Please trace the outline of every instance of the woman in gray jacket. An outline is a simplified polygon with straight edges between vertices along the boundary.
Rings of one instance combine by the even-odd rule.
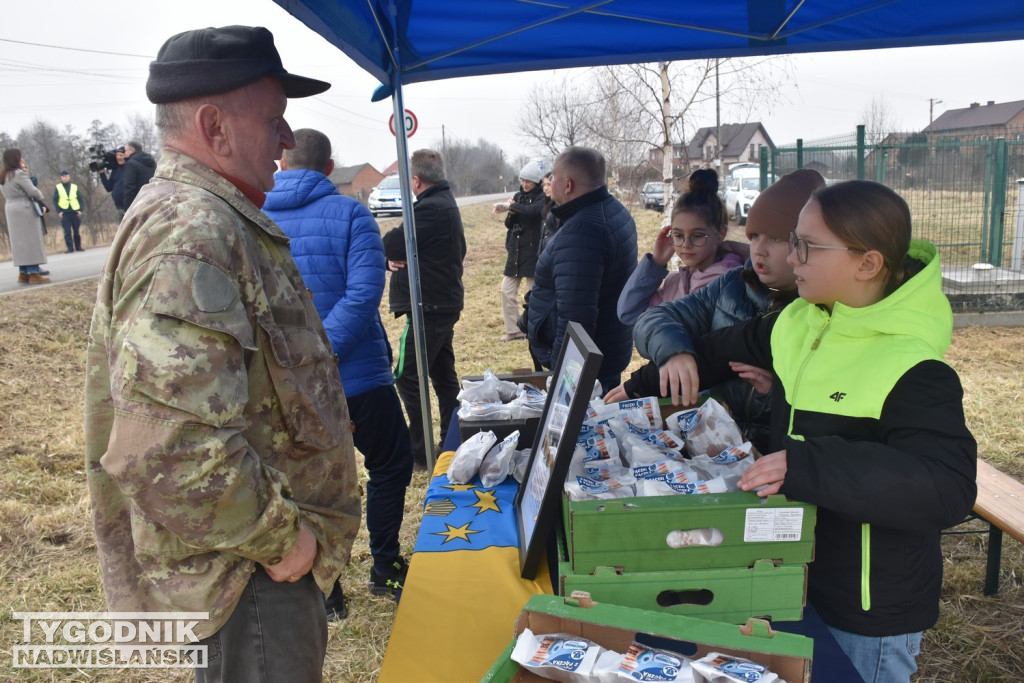
[[[31,201],[36,200],[42,211],[46,211],[41,191],[33,184],[27,172],[27,165],[19,149],[11,148],[3,152],[3,162],[0,168],[0,191],[5,199],[5,212],[12,254],[12,264],[19,267],[18,282],[22,284],[42,284],[50,281],[40,266],[47,262],[40,215]]]

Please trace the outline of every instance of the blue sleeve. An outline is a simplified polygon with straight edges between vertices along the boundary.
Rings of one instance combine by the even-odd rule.
[[[648,253],[640,260],[637,267],[629,277],[619,297],[617,307],[617,314],[622,324],[633,325],[644,311],[650,307],[650,300],[653,294],[658,290],[668,273],[668,269],[655,263],[652,254]]]
[[[352,212],[350,236],[347,253],[335,255],[345,262],[338,266],[346,273],[345,292],[324,318],[323,323],[335,353],[339,358],[343,358],[363,339],[367,338],[367,330],[376,323],[385,285],[385,275],[386,267],[384,249],[378,226],[369,211],[363,205],[357,205]]]
[[[640,355],[653,361],[659,366],[678,353],[694,353],[695,340],[713,329],[714,316],[718,300],[723,294],[723,285],[728,281],[724,276],[681,298],[652,307],[640,315],[634,327],[634,342]]]

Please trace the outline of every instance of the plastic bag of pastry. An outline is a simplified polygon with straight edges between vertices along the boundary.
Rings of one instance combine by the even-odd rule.
[[[525,477],[527,467],[530,461],[530,456],[532,452],[532,447],[527,448],[515,451],[512,457],[511,473],[513,477],[518,483],[522,484]]]
[[[623,683],[623,679],[620,676],[620,667],[625,656],[624,654],[611,650],[605,650],[598,658],[592,671],[591,680],[595,683]]]
[[[634,642],[624,656],[619,669],[620,680],[641,681],[664,681],[680,683],[689,683],[693,680],[690,659],[665,650],[656,649]]]
[[[701,480],[691,481],[684,472],[678,472],[668,477],[657,479],[638,479],[636,487],[637,496],[686,495],[726,492],[725,482],[720,478],[713,479],[708,481]]]
[[[518,638],[510,658],[529,671],[544,678],[569,683],[582,683],[589,680],[595,663],[605,648],[585,638],[565,633],[536,635],[529,629],[524,629]]]
[[[480,465],[487,453],[497,442],[497,436],[491,431],[475,433],[460,445],[453,456],[447,471],[447,476],[452,483],[467,484],[477,475]]]
[[[619,452],[618,438],[615,432],[607,422],[601,422],[596,424],[584,425],[581,429],[580,434],[577,440],[577,444],[585,447],[592,456],[592,459],[617,456]]]
[[[740,446],[731,446],[727,449],[713,458],[706,456],[697,456],[691,459],[689,463],[693,470],[706,479],[721,477],[725,482],[728,491],[739,490],[738,483],[744,473],[755,461],[754,455],[756,451],[750,442],[746,442]]]
[[[483,380],[475,381],[462,380],[462,389],[457,396],[458,400],[462,401],[486,403],[507,403],[515,398],[519,392],[518,384],[500,379],[488,368],[484,373]]]
[[[567,479],[564,487],[571,500],[575,501],[630,497],[635,496],[635,480],[628,474],[628,470],[623,470],[621,476],[602,481],[595,480],[585,476],[579,475]]]
[[[738,427],[733,419],[724,408],[714,398],[710,398],[697,409],[697,414],[692,427],[684,434],[686,442],[686,450],[691,456],[702,455],[717,455],[730,446],[742,444],[744,440]]]
[[[530,384],[522,383],[518,385],[518,395],[508,404],[512,419],[523,419],[533,417],[539,417],[543,412],[544,405],[546,400],[546,392],[543,391]]]
[[[479,468],[481,483],[484,487],[491,487],[496,486],[505,480],[510,474],[512,458],[517,446],[520,433],[516,429],[495,448],[491,448],[486,454]]]
[[[666,429],[681,437],[685,437],[685,435],[692,427],[695,423],[697,418],[697,408],[690,408],[669,415],[664,421]]]
[[[511,419],[512,415],[510,404],[506,404],[499,402],[489,402],[463,401],[457,413],[460,420],[464,421],[483,420],[506,420]]]
[[[591,402],[586,414],[587,421],[594,422],[614,418],[625,419],[638,426],[662,428],[662,420],[657,397],[647,397],[646,398],[634,399],[608,404],[603,403],[600,399]]]
[[[684,440],[673,434],[669,431],[659,428],[646,428],[631,423],[627,423],[627,433],[661,450],[670,451],[680,453],[684,446]]]
[[[783,683],[776,674],[770,672],[766,666],[757,663],[743,658],[714,652],[710,652],[705,656],[692,662],[693,677],[694,683],[771,683],[776,681]]]
[[[688,465],[680,461],[669,458],[655,461],[649,464],[635,465],[632,469],[633,475],[638,479],[664,479],[681,471],[685,477],[691,481],[696,480],[700,478]]]

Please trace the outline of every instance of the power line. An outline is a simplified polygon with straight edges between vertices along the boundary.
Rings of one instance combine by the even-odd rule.
[[[6,42],[31,46],[91,53],[118,56],[135,57],[153,60],[155,58],[151,55],[141,55],[129,53],[123,53],[70,47],[38,43],[2,38],[0,38],[0,42]]]

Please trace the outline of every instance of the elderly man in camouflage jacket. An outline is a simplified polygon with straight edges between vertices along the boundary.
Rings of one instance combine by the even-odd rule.
[[[287,73],[266,29],[236,26],[185,32],[168,39],[151,65],[146,95],[155,103],[164,152],[154,180],[142,189],[118,229],[99,289],[88,345],[86,414],[87,476],[105,592],[110,611],[209,612],[194,631],[209,648],[209,669],[196,668],[196,680],[319,680],[327,643],[323,597],[343,569],[359,526],[360,510],[349,417],[331,346],[289,251],[287,237],[258,208],[274,182],[275,160],[295,142],[284,116],[287,99],[326,91],[330,84]]]

